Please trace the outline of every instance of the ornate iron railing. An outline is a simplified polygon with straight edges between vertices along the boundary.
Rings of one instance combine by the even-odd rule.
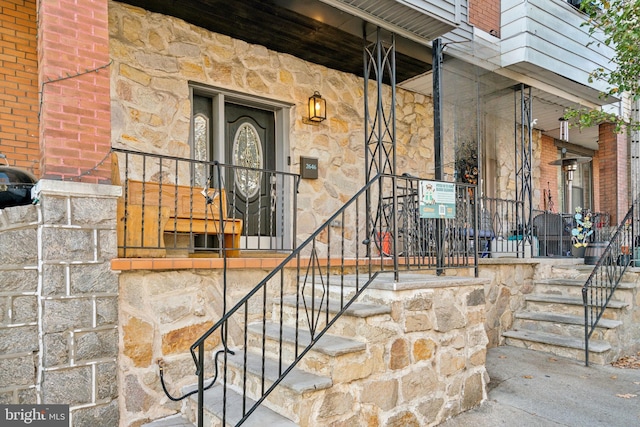
[[[455,211],[455,218],[426,219],[420,216],[419,178],[378,175],[355,195],[302,243],[245,296],[228,309],[226,273],[224,268],[223,313],[221,319],[192,345],[190,351],[197,367],[198,425],[202,427],[204,418],[204,392],[216,383],[222,390],[222,424],[233,423],[240,425],[246,420],[379,274],[384,271],[393,272],[396,280],[402,271],[430,269],[473,268],[477,276],[476,240],[470,231],[475,224],[475,186],[453,185],[448,207]],[[258,395],[249,400],[250,381],[248,359],[251,352],[262,361],[257,378]],[[269,357],[277,361],[277,379],[267,380],[265,361]],[[227,402],[227,391],[234,388],[242,396],[240,404]],[[212,361],[215,375],[204,385],[208,361]],[[217,342],[215,357],[206,357],[205,347]],[[347,272],[355,275],[355,288],[344,285]],[[286,316],[295,326],[285,325],[285,300],[291,301]],[[292,334],[293,345],[287,349],[284,334]],[[232,407],[242,413],[235,420],[229,414]],[[167,391],[160,369],[162,384],[170,398],[177,400],[187,396],[174,398]],[[233,357],[239,365],[232,370],[229,359]]]
[[[238,256],[240,252],[256,251],[290,252],[295,249],[297,230],[297,191],[300,180],[299,174],[251,168],[120,149],[112,149],[116,153],[114,179],[122,182],[123,196],[119,201],[118,224],[118,248],[120,257],[159,257],[186,251],[190,253],[222,253],[226,256]]]
[[[589,340],[623,276],[627,268],[633,261],[633,245],[639,243],[636,229],[634,234],[634,208],[633,204],[611,238],[582,289],[584,312],[585,349],[585,364],[589,366]]]

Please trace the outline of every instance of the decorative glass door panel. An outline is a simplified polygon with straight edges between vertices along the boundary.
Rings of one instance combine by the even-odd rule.
[[[273,112],[235,104],[227,103],[225,107],[226,135],[225,150],[227,162],[235,166],[226,172],[225,185],[231,207],[229,214],[244,220],[244,226],[243,235],[248,236],[273,237],[275,232],[275,217],[272,208],[272,196],[270,176],[265,170],[275,171],[275,120]],[[251,246],[253,241],[258,242],[248,238],[247,245]]]

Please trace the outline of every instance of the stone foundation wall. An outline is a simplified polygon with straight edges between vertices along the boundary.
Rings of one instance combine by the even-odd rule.
[[[109,186],[40,180],[39,205],[0,209],[0,403],[31,403],[70,404],[72,426],[118,426],[117,377],[118,337],[117,276],[110,270],[110,261],[116,254],[115,221],[116,198],[121,189]]]
[[[343,416],[337,425],[432,426],[480,404],[486,397],[486,385],[489,379],[485,369],[487,338],[484,327],[485,317],[485,301],[483,283],[477,280],[447,283],[446,279],[434,287],[428,285],[422,288],[390,291],[371,289],[364,294],[364,300],[392,306],[391,319],[378,318],[367,322],[367,343],[372,354],[380,356],[370,358],[371,364],[365,368],[371,374],[349,384],[349,393],[352,397],[356,414],[347,419]],[[349,372],[364,371],[354,366]]]
[[[484,261],[479,269],[479,277],[490,281],[485,287],[485,306],[486,316],[485,327],[488,339],[488,348],[500,346],[504,341],[502,333],[512,328],[515,312],[524,307],[524,299],[526,295],[532,293],[534,276],[539,261],[529,259],[525,261],[517,261],[513,263]]]
[[[165,367],[164,375],[170,392],[175,396],[182,396],[181,387],[196,384],[195,366],[188,348],[221,317],[223,312],[223,270],[206,270],[157,271],[145,270],[120,273],[120,345],[121,351],[119,362],[121,397],[121,425],[138,426],[148,421],[180,411],[181,402],[173,402],[166,397],[159,381],[158,361],[162,360]],[[227,296],[229,308],[257,284],[269,272],[258,269],[249,271],[239,270],[228,270]],[[208,341],[207,350],[211,350],[219,344],[219,336],[215,335]],[[235,328],[231,325],[231,334]]]
[[[473,280],[465,285],[455,284],[398,291],[370,290],[365,293],[364,300],[392,306],[392,314],[373,318],[354,328],[351,322],[344,325],[344,333],[349,336],[355,334],[368,344],[366,354],[341,357],[340,375],[334,374],[334,387],[321,393],[322,402],[302,404],[305,417],[327,425],[432,425],[479,404],[486,397],[485,386],[488,380],[485,369],[486,347],[484,292],[482,281]],[[136,426],[180,411],[181,403],[170,401],[164,394],[159,379],[158,360],[163,360],[168,388],[174,396],[181,396],[182,387],[196,383],[195,368],[188,348],[222,314],[222,272],[213,270],[159,271],[121,271],[120,278],[120,314],[121,328],[120,381],[121,425]],[[228,306],[243,297],[268,271],[256,270],[228,270]],[[292,292],[295,271],[286,271],[289,288]],[[340,321],[328,332],[339,335],[343,328]],[[220,343],[215,335],[207,347],[211,350]],[[235,327],[230,324],[230,341],[237,341],[233,336]],[[261,307],[250,307],[260,312]]]

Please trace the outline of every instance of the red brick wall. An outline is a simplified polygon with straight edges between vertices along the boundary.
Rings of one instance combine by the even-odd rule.
[[[37,51],[36,0],[0,0],[0,153],[5,154],[9,164],[23,168],[39,175],[38,167],[40,159],[38,136],[38,74]],[[4,160],[0,160],[0,165],[5,165]]]
[[[40,143],[42,152],[41,171],[44,178],[57,179],[80,180],[87,182],[109,182],[110,168],[108,155],[110,148],[110,106],[108,8],[108,0],[39,0],[38,18],[40,38],[38,48],[40,81],[44,82],[43,89],[43,103],[40,126]]]
[[[551,198],[556,212],[561,212],[562,208],[560,198],[560,187],[562,183],[558,181],[558,166],[550,165],[549,163],[559,158],[558,150],[554,143],[554,138],[542,134],[541,143],[540,166],[540,184],[544,191],[541,191],[543,198],[540,203],[539,209],[550,210],[546,200],[547,191],[551,192]]]
[[[601,124],[599,127],[599,149],[596,156],[598,160],[599,170],[599,209],[611,213],[611,224],[616,225],[625,216],[628,206],[627,169],[628,162],[627,159],[628,152],[626,138],[625,134],[616,134],[614,131],[615,126],[611,124]]]
[[[469,0],[469,22],[478,28],[494,35],[500,38],[500,14],[501,4],[500,0]]]

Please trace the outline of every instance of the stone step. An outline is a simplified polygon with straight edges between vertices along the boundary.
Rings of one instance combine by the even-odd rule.
[[[503,336],[511,338],[521,339],[521,340],[538,342],[556,346],[584,350],[584,339],[561,336],[560,335],[536,331],[524,330],[511,330],[503,333]],[[590,340],[589,345],[589,351],[596,353],[601,353],[610,350],[611,346],[608,342],[596,340]]]
[[[362,351],[366,349],[366,343],[351,339],[328,334],[324,334],[313,346],[314,351],[322,353],[331,356],[337,356],[354,352]],[[280,339],[280,333],[282,333],[282,340],[287,343],[296,345],[296,331],[294,327],[283,325],[281,329],[279,324],[271,322],[266,322],[265,327],[265,333],[266,337],[276,341]],[[310,331],[299,327],[297,341],[299,347],[305,347],[312,341]],[[251,333],[262,335],[263,331],[263,327],[262,323],[253,323],[248,325],[248,329]]]
[[[339,336],[352,338],[357,337],[365,341],[364,337],[369,329],[367,319],[376,316],[387,316],[380,321],[390,320],[391,306],[385,305],[353,302],[331,327],[331,334]],[[295,296],[283,298],[282,314],[284,324],[295,325],[297,320],[298,325],[308,327],[308,314],[311,315],[311,309],[312,305],[316,316],[310,316],[319,323],[319,327],[324,327],[327,322],[327,310],[329,321],[332,321],[336,314],[342,309],[340,300],[329,300],[328,309],[326,302],[317,297],[315,301],[301,298],[297,301]],[[274,308],[273,319],[280,318],[280,308],[277,304]]]
[[[397,280],[394,278],[394,274],[385,272],[378,275],[367,288],[371,289],[397,291],[447,287],[464,286],[483,284],[488,284],[489,280],[485,278],[466,277],[461,274],[456,276],[449,276],[445,275],[439,276],[430,273],[408,272],[401,272]],[[346,275],[341,283],[336,281],[328,288],[332,291],[338,291],[342,285],[346,293],[349,288],[355,289],[357,285],[360,289],[368,281],[368,277],[365,273],[358,276],[354,275]],[[367,296],[365,291],[364,298]]]
[[[581,339],[584,337],[584,319],[583,315],[575,315],[564,313],[527,311],[514,314],[516,319],[513,326],[513,330],[525,330],[555,334],[568,337],[573,337]],[[595,340],[605,340],[613,345],[618,344],[620,339],[617,328],[623,323],[617,320],[602,318],[593,333],[591,338]]]
[[[534,281],[536,288],[546,286],[552,286],[574,288],[578,288],[580,291],[584,285],[587,279],[563,278],[557,277],[559,278],[554,278],[539,280]],[[635,288],[635,283],[628,281],[621,281],[618,285],[618,290],[633,289]],[[597,288],[596,286],[593,287]]]
[[[367,351],[366,343],[354,339],[325,334],[314,345],[297,366],[301,369],[318,375],[330,377],[335,382],[352,380],[367,374],[363,369],[371,364],[370,357]],[[287,362],[292,362],[296,355],[295,327],[283,325],[282,330],[282,347],[279,343],[280,331],[280,324],[269,322],[264,325],[266,329],[263,339],[262,323],[255,323],[248,326],[250,332],[248,346],[254,349],[260,349],[264,343],[266,355],[275,359],[281,358]],[[299,328],[297,344],[299,354],[311,341],[310,332],[305,328]]]
[[[515,315],[516,318],[537,321],[558,323],[584,326],[584,317],[574,315],[557,313],[524,311],[522,312],[517,312]],[[606,319],[602,318],[598,323],[598,327],[602,328],[611,329],[617,328],[618,326],[622,325],[622,322],[618,320]]]
[[[567,314],[575,316],[584,316],[584,308],[581,296],[570,296],[535,294],[525,295],[525,307],[524,311],[540,312],[559,313]],[[621,314],[620,309],[629,306],[626,303],[618,301],[610,301],[609,305],[604,314],[606,318],[614,319],[618,319]]]
[[[593,271],[596,265],[575,264],[577,265],[564,265],[554,266],[552,269],[552,274],[557,277],[563,278],[564,277],[586,281]],[[623,281],[632,282],[636,281],[640,270],[629,266],[622,278]]]
[[[584,346],[584,340],[577,338],[542,332],[525,330],[511,330],[503,333],[507,345],[541,351],[557,355],[563,357],[567,357],[583,361],[585,357]],[[601,364],[611,363],[610,356],[611,345],[606,341],[590,339],[589,344],[589,360],[594,363]]]
[[[348,307],[345,312],[344,315],[362,318],[384,314],[390,314],[392,309],[388,306],[384,306],[364,303],[359,302],[355,302]],[[295,307],[297,300],[299,305],[297,306],[304,307],[305,303],[302,297],[298,300],[295,296],[288,296],[283,298],[283,302],[285,305]],[[329,301],[329,312],[334,314],[338,312],[342,309],[339,299],[335,298]],[[317,295],[316,298],[316,304],[322,306],[323,310],[326,309],[326,305],[325,301],[321,301]],[[307,300],[307,305],[309,305],[311,301]]]
[[[333,386],[331,378],[310,373],[298,368],[294,367],[268,396],[264,404],[281,415],[305,425],[306,420],[299,420],[300,414],[311,413],[313,406],[324,395],[320,392]],[[264,373],[263,369],[263,358],[258,354],[251,352],[245,353],[239,349],[227,355],[228,364],[227,381],[239,390],[246,390],[248,396],[256,400],[261,396],[263,388],[267,389],[278,379],[280,370],[284,371],[289,367],[289,363],[283,363],[281,368],[278,361],[270,358],[264,358]],[[247,362],[245,368],[244,361],[246,356]]]
[[[242,395],[236,391],[233,387],[226,386],[226,406],[223,402],[225,389],[221,384],[217,383],[212,387],[204,392],[204,426],[222,426],[223,407],[226,407],[225,422],[227,426],[235,426],[242,419],[243,403]],[[252,427],[262,427],[266,426],[275,427],[297,427],[298,424],[268,408],[264,405],[259,405],[257,408],[242,425]],[[189,407],[186,409],[189,419],[195,422],[195,414],[197,414],[197,393],[189,397]],[[244,404],[245,408],[250,407],[256,402],[246,397]],[[196,388],[196,386],[186,387],[184,392],[188,392]]]
[[[180,414],[176,414],[167,417],[155,420],[149,423],[144,424],[140,427],[195,427],[194,423],[188,420],[184,415]]]
[[[294,392],[300,394],[307,392],[325,389],[332,386],[332,381],[330,378],[310,373],[294,367],[284,378],[279,385],[285,387]],[[262,364],[264,359],[258,354],[250,352],[246,354],[241,350],[234,350],[234,354],[228,354],[227,359],[228,363],[237,369],[241,376],[244,363],[245,355],[247,359],[246,369],[248,374],[261,378],[263,374]],[[266,384],[269,386],[278,378],[280,369],[278,361],[267,357],[264,360],[264,375]],[[283,364],[283,370],[287,368],[289,364]],[[219,359],[222,360],[222,355]]]

